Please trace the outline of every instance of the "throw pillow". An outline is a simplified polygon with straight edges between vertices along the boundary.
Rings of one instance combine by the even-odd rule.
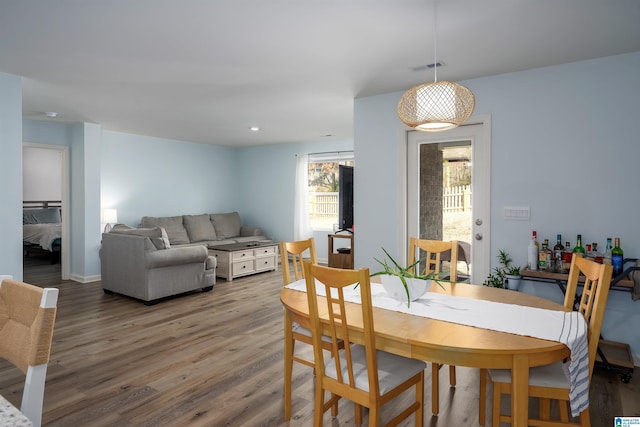
[[[218,240],[228,239],[240,236],[241,222],[238,212],[233,212],[231,213],[211,214],[211,220],[214,226]]]
[[[166,249],[170,248],[170,242],[165,229],[161,227],[145,228],[134,228],[124,224],[115,224],[109,233],[120,234],[127,234],[145,237],[148,237],[157,249]]]
[[[204,214],[202,215],[183,215],[183,222],[189,236],[191,242],[212,241],[217,239],[216,232],[208,214]]]
[[[152,217],[144,216],[141,221],[141,226],[146,228],[155,227],[161,227],[165,229],[171,245],[186,244],[190,243],[188,234],[183,225],[183,221],[182,216],[166,217]]]

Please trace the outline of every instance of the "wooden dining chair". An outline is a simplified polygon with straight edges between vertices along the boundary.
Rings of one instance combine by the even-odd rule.
[[[424,372],[426,362],[376,350],[369,270],[365,268],[357,270],[340,269],[314,265],[306,260],[304,264],[316,369],[316,385],[314,407],[314,427],[322,426],[324,413],[329,407],[333,407],[343,397],[354,402],[356,411],[355,424],[362,425],[362,407],[369,407],[369,426],[379,426],[382,405],[415,386],[415,401],[390,421],[388,425],[395,425],[415,412],[415,426],[422,426],[424,413]],[[345,301],[345,289],[357,283],[361,305],[350,304]],[[350,335],[354,328],[362,333],[363,344],[349,344],[340,350],[337,344],[341,339],[346,343],[351,343]],[[327,334],[333,342],[331,359],[324,359],[322,341],[323,333]],[[317,294],[317,288],[322,289],[327,297],[320,299]],[[325,391],[331,393],[329,400],[325,402]],[[327,330],[322,326],[328,323]]]
[[[566,310],[573,310],[580,274],[584,276],[583,290],[576,310],[583,314],[588,326],[589,382],[592,375],[612,274],[612,266],[599,263],[574,255],[572,259],[565,295],[564,306]],[[539,398],[539,419],[529,419],[529,425],[544,426],[590,426],[590,417],[588,408],[581,412],[575,423],[570,420],[568,409],[570,383],[563,370],[562,361],[549,365],[531,368],[529,380],[529,396]],[[486,410],[483,409],[486,401],[486,380],[493,384],[492,426],[497,427],[502,422],[511,422],[511,416],[500,414],[501,394],[510,394],[511,386],[511,377],[510,370],[490,370],[481,370],[480,393],[480,424],[484,425]],[[550,400],[558,400],[560,421],[551,421]]]
[[[295,349],[296,341],[312,346],[312,340],[309,322],[307,318],[303,324],[293,322],[290,328],[285,320],[284,379],[284,398],[285,420],[291,419],[292,383],[293,361],[314,368],[314,361],[296,354]],[[280,242],[281,267],[283,278],[283,286],[304,278],[303,262],[305,258],[310,260],[313,264],[317,264],[317,258],[314,237],[306,240],[290,242]],[[328,338],[324,336],[323,345],[326,350],[331,350],[332,344]],[[344,349],[344,342],[338,342],[339,347]],[[337,415],[337,404],[334,411]]]
[[[449,279],[452,283],[457,281],[458,240],[446,241],[418,239],[411,236],[409,248],[409,265],[413,265],[418,260],[424,259],[424,267],[421,266],[422,262],[415,267],[419,267],[419,271],[427,274],[432,272],[437,274],[441,273],[443,254],[450,260],[450,266]],[[432,362],[432,414],[439,414],[439,371],[443,365]],[[456,373],[455,366],[449,366],[449,377],[451,386],[456,386]]]
[[[52,288],[42,288],[14,280],[6,279],[0,283],[0,356],[13,364],[25,374],[25,382],[20,411],[37,427],[41,426],[43,402],[47,367],[49,360],[54,326],[57,307],[58,289]]]

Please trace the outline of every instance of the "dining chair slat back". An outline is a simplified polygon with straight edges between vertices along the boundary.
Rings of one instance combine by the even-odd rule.
[[[591,378],[596,357],[599,339],[611,282],[612,272],[612,265],[601,264],[574,254],[569,273],[565,295],[564,306],[566,310],[574,309],[583,314],[588,327],[587,334],[589,365],[589,382]],[[575,420],[570,419],[567,408],[569,400],[569,381],[564,374],[562,363],[558,361],[554,364],[530,369],[529,386],[529,396],[540,398],[538,418],[530,418],[529,422],[533,425],[576,426],[590,426],[590,417],[588,408],[582,411]],[[509,371],[501,370],[488,370],[488,380],[493,383],[493,403],[492,426],[497,426],[502,422],[511,422],[511,416],[500,413],[500,400],[502,394],[510,394],[511,382]],[[551,420],[550,400],[558,400],[558,413],[560,420]],[[576,298],[580,280],[584,280],[583,290],[580,296]],[[483,426],[484,417],[480,421]],[[481,387],[481,397],[483,391]]]
[[[425,261],[425,267],[423,271],[427,274],[432,272],[438,274],[442,273],[442,259],[444,254],[449,254],[450,265],[449,280],[453,282],[457,280],[458,246],[458,240],[447,241],[418,239],[411,236],[409,248],[409,265],[413,265],[415,262],[423,257]],[[439,371],[443,365],[436,363],[432,363],[432,414],[439,414]],[[456,375],[455,366],[449,365],[449,381],[451,386],[456,386]],[[414,267],[414,271],[420,264],[418,264]]]
[[[378,426],[381,409],[384,404],[405,391],[415,387],[415,401],[389,422],[393,425],[415,413],[417,427],[423,425],[424,377],[425,362],[389,353],[376,349],[375,342],[370,277],[368,268],[355,270],[340,269],[314,265],[305,260],[304,265],[316,367],[316,385],[314,407],[314,426],[322,426],[324,412],[342,397],[354,402],[356,406],[356,425],[362,425],[362,407],[369,407],[369,426]],[[360,304],[347,303],[345,299],[345,289],[357,283],[360,296]],[[322,342],[323,333],[328,335],[333,343],[330,358],[324,358]],[[355,341],[363,343],[346,345],[341,349],[335,344],[340,340],[348,343]],[[320,298],[317,293],[318,286],[323,292],[324,297]],[[325,392],[331,393],[331,397],[325,403]],[[351,331],[362,331],[357,337]],[[388,374],[379,376],[379,370]]]
[[[285,285],[304,278],[303,262],[305,258],[309,259],[312,263],[317,264],[317,258],[314,238],[310,238],[305,240],[289,242],[280,242],[281,270],[282,268],[283,282]]]
[[[0,356],[13,364],[25,374],[25,382],[20,411],[37,427],[41,425],[46,373],[50,355],[54,327],[57,308],[57,302],[59,290],[55,288],[42,288],[15,280],[5,279],[0,284]]]

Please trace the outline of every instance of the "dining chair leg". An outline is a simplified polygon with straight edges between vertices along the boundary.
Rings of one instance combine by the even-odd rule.
[[[363,415],[363,409],[361,405],[355,404],[355,424],[356,426],[360,426],[362,425]]]
[[[486,409],[487,403],[486,398],[487,376],[487,369],[480,369],[479,390],[479,425],[484,427],[486,420]]]
[[[492,414],[492,427],[499,427],[500,423],[500,419],[501,393],[499,384],[493,383],[493,391]]]
[[[284,420],[290,420],[292,408],[292,380],[293,356],[295,349],[295,342],[293,339],[290,326],[287,326],[285,321],[285,333],[284,364]]]
[[[450,365],[449,368],[450,386],[456,386],[456,368],[454,365]]]
[[[439,412],[439,373],[440,365],[436,363],[432,363],[432,413],[436,416]]]
[[[415,423],[416,427],[422,427],[424,423],[424,370],[421,375],[421,379],[416,385],[416,403],[420,404],[416,412],[416,421]]]
[[[319,382],[317,382],[316,385],[314,404],[314,424],[313,422],[314,427],[320,427],[323,425],[324,409],[324,392]]]

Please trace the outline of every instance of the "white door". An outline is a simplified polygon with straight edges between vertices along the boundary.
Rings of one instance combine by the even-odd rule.
[[[442,240],[458,240],[469,243],[470,254],[469,267],[470,283],[482,284],[490,271],[490,125],[488,118],[480,123],[466,125],[447,131],[434,133],[418,131],[408,131],[407,164],[407,243],[410,236]],[[449,197],[442,194],[439,188],[430,187],[436,191],[431,191],[426,185],[434,186],[434,182],[446,188],[451,188],[455,183],[455,190],[463,193],[453,202],[453,196]],[[453,178],[451,170],[465,170],[469,179]],[[443,165],[442,171],[425,167],[421,168],[421,157],[423,165]],[[468,181],[469,187],[456,184]],[[430,214],[428,206],[433,206],[435,211]],[[465,275],[464,263],[460,263],[462,267],[461,273]],[[421,211],[421,188],[423,201]],[[428,177],[433,172],[436,177]]]

